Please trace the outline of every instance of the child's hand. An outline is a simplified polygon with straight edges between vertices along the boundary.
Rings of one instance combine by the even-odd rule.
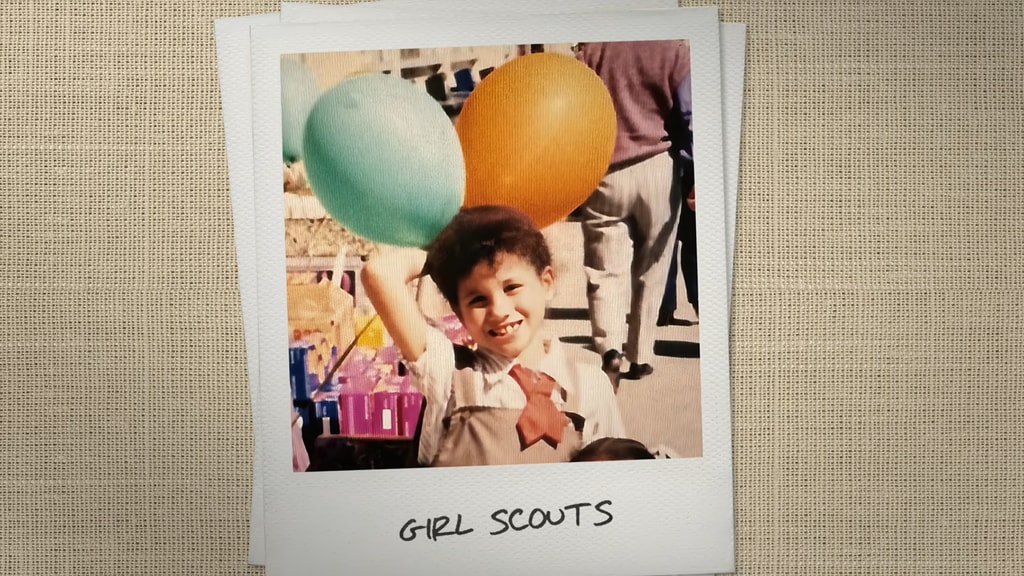
[[[690,210],[695,212],[695,188],[691,186],[691,189],[687,197],[686,202],[687,206]]]
[[[366,266],[371,269],[371,273],[375,273],[387,278],[392,281],[396,280],[403,283],[408,283],[420,276],[426,259],[426,252],[420,248],[399,247],[379,244],[377,253],[371,257]]]

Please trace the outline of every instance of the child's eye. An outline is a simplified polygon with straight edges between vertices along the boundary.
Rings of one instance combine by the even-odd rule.
[[[522,286],[521,284],[509,284],[504,288],[505,293],[510,294],[516,293]]]
[[[486,305],[486,298],[482,296],[477,296],[470,299],[467,304],[471,307],[477,308],[482,307]]]

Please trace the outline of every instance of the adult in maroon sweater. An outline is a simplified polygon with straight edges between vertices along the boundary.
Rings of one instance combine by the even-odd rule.
[[[690,70],[688,42],[676,41],[581,43],[576,56],[597,73],[609,90],[617,114],[617,135],[609,170],[593,194],[582,204],[580,212],[584,241],[584,262],[588,283],[587,290],[595,348],[602,356],[604,369],[617,378],[623,359],[631,364],[623,377],[635,380],[652,373],[654,331],[668,267],[679,216],[680,195],[670,152],[670,134],[679,118],[673,109],[678,87]]]

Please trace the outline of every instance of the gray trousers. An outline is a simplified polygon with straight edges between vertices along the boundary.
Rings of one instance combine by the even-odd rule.
[[[678,191],[679,180],[673,177],[674,164],[669,152],[664,153],[606,175],[592,195],[582,204],[581,219],[584,243],[584,265],[588,283],[587,292],[594,343],[598,353],[603,354],[610,349],[622,350],[630,362],[651,363],[653,359],[654,331],[678,223],[680,198]]]

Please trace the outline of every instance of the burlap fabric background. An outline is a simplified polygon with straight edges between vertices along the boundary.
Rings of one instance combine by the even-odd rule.
[[[1016,0],[975,5],[974,1],[828,3],[797,1],[723,2],[722,19],[749,23],[733,320],[733,383],[738,573],[743,574],[1020,574],[1024,566],[1024,307],[1024,236],[1018,228],[1024,213],[1024,7]],[[213,18],[276,10],[274,1],[68,1],[9,2],[0,8],[2,65],[0,337],[0,574],[258,574],[246,561],[252,447],[240,310],[212,26]]]

